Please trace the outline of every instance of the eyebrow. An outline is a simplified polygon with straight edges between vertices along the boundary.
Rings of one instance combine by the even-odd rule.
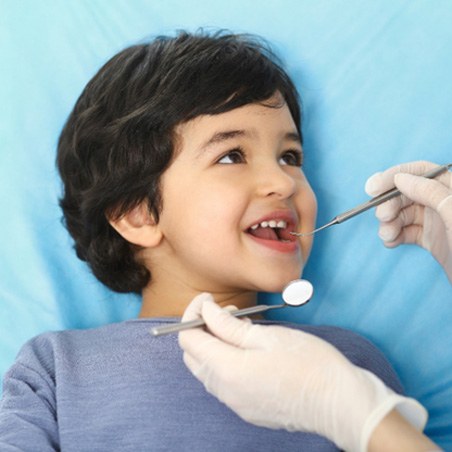
[[[249,132],[239,129],[237,130],[233,130],[217,132],[204,143],[201,147],[201,151],[203,151],[215,144],[221,143],[230,140],[234,138],[241,137],[249,135]],[[301,144],[301,140],[300,135],[296,132],[287,132],[283,137],[284,140],[292,141]]]
[[[297,142],[298,144],[302,144],[302,141],[300,136],[298,132],[289,132],[285,134],[284,137],[285,140]]]
[[[246,136],[247,134],[248,133],[243,130],[232,130],[228,131],[224,131],[218,132],[216,133],[205,142],[201,147],[202,150],[204,150],[212,145],[220,143],[234,138],[239,137]]]

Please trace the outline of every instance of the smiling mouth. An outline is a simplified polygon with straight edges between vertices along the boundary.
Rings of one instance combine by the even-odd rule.
[[[290,234],[291,230],[288,226],[288,223],[284,220],[269,220],[258,223],[251,226],[246,232],[255,237],[261,239],[265,240],[276,241],[284,243],[289,243],[293,242],[297,239],[294,235]]]

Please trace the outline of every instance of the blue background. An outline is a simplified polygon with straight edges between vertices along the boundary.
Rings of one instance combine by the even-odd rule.
[[[201,26],[256,33],[268,38],[282,57],[303,98],[306,173],[317,194],[319,205],[319,225],[368,198],[362,189],[369,174],[406,161],[425,159],[440,163],[451,162],[452,74],[452,2],[448,0],[274,0],[119,1],[0,0],[0,375],[10,366],[21,344],[40,332],[65,328],[87,328],[136,316],[140,304],[135,296],[113,294],[98,283],[72,252],[70,239],[61,224],[58,202],[60,187],[54,164],[57,137],[67,116],[85,84],[108,58],[129,44],[179,29],[195,30]],[[407,246],[387,251],[377,237],[377,222],[370,212],[318,234],[305,277],[312,281],[316,290],[314,298],[305,308],[272,314],[277,318],[307,323],[339,325],[357,331],[374,342],[390,359],[410,395],[421,401],[431,413],[426,433],[445,448],[452,448],[452,289],[437,262],[423,249]],[[278,295],[264,295],[261,301],[277,303]]]

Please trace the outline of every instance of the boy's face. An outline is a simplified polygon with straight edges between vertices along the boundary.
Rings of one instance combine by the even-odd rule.
[[[299,239],[290,235],[290,231],[311,231],[315,226],[316,200],[312,190],[300,167],[302,149],[298,137],[297,130],[287,106],[272,108],[257,104],[250,104],[222,114],[198,117],[177,127],[177,156],[163,175],[161,181],[163,204],[159,225],[163,238],[151,264],[155,276],[164,274],[167,270],[195,290],[215,292],[244,290],[274,292],[281,291],[286,283],[299,277],[311,249],[312,237]]]

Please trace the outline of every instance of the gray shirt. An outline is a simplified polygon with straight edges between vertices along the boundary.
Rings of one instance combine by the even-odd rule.
[[[150,327],[177,319],[147,319],[123,322],[89,330],[73,330],[40,335],[28,342],[21,350],[15,363],[5,376],[0,411],[0,450],[4,452],[13,451],[149,451],[241,451],[328,451],[337,450],[333,444],[317,435],[256,427],[245,422],[205,390],[184,366],[176,335],[154,337],[149,334]],[[401,386],[393,370],[381,353],[366,340],[349,331],[332,327],[301,326],[285,324],[319,336],[336,346],[354,363],[373,372],[397,392],[401,392]]]

